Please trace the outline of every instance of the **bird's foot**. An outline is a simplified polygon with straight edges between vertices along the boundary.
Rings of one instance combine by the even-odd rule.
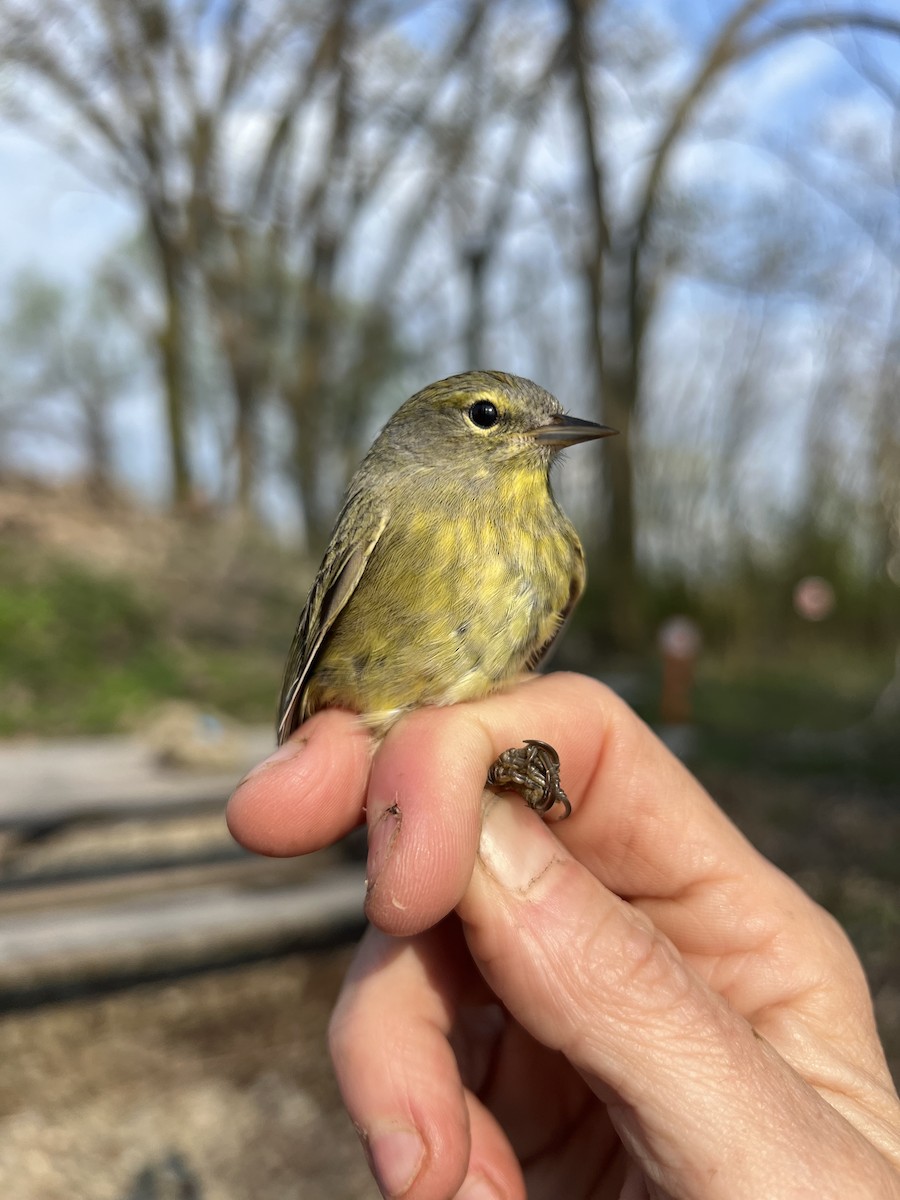
[[[571,814],[571,805],[561,784],[559,776],[560,764],[559,755],[551,745],[535,739],[527,739],[523,747],[510,748],[501,753],[488,772],[487,785],[492,788],[517,791],[530,807],[544,816],[558,803],[565,809],[558,819],[563,819]]]

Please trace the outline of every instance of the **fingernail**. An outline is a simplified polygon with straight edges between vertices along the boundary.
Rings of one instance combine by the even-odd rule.
[[[241,780],[234,790],[238,790],[245,782],[256,777],[273,766],[296,756],[304,749],[310,739],[305,736],[300,737],[293,737],[283,744],[269,756],[250,770]]]
[[[484,810],[478,857],[483,868],[492,879],[506,890],[531,895],[553,862],[565,860],[566,852],[544,823],[524,806],[515,802],[514,798],[490,798]]]
[[[419,1172],[425,1151],[424,1143],[418,1133],[411,1129],[394,1129],[371,1136],[367,1142],[370,1159],[377,1183],[384,1196],[390,1200],[404,1195],[410,1188]]]
[[[484,1176],[478,1175],[467,1178],[456,1196],[455,1200],[498,1200],[498,1192]]]
[[[402,814],[396,802],[385,809],[370,828],[368,848],[366,889],[368,895],[374,887],[378,877],[391,853],[401,826]]]

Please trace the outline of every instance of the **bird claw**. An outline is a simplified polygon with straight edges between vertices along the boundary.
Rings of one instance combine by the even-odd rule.
[[[558,819],[563,819],[571,814],[571,805],[559,779],[560,764],[559,755],[551,745],[535,739],[527,739],[523,747],[512,747],[501,753],[488,772],[486,785],[502,790],[514,790],[520,794],[528,806],[540,814],[545,816],[558,802],[565,810]]]

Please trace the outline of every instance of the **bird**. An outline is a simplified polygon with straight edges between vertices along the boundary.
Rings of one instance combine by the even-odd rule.
[[[453,704],[491,695],[543,660],[585,588],[585,556],[576,531],[554,497],[549,472],[561,449],[616,433],[610,427],[566,414],[553,394],[528,379],[495,370],[473,370],[434,382],[405,401],[384,426],[351,480],[321,564],[298,621],[285,668],[277,716],[278,744],[315,712],[334,706],[356,712],[378,740],[405,712],[424,706]],[[515,789],[541,814],[560,802],[568,815],[571,808],[559,781],[559,759],[552,745],[528,738],[523,746],[503,751],[487,776],[491,787]]]

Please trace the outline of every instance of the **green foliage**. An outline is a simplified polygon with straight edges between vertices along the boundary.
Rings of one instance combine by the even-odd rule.
[[[157,617],[126,580],[104,578],[60,559],[38,565],[26,562],[21,552],[0,549],[0,711],[0,732],[6,734],[26,730],[43,733],[102,732],[117,727],[126,716],[180,689],[180,670],[160,635]]]
[[[0,546],[0,736],[26,732],[44,735],[95,734],[130,728],[162,701],[174,697],[185,698],[249,721],[271,719],[281,667],[281,643],[287,641],[287,627],[248,644],[215,628],[185,642],[178,629],[180,613],[170,610],[159,597],[130,579],[102,574],[60,557],[26,553],[21,547]]]

